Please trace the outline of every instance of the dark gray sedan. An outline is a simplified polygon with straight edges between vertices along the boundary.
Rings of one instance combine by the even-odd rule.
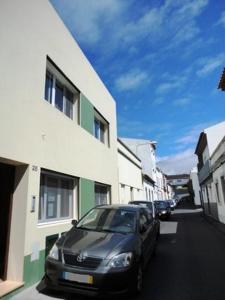
[[[73,222],[74,226],[56,242],[46,260],[45,269],[45,274],[43,281],[48,288],[62,291],[87,295],[112,294],[118,294],[128,292],[133,292],[137,293],[141,291],[143,271],[149,260],[154,250],[159,232],[159,221],[153,218],[147,209],[143,207],[135,205],[103,205],[105,206],[95,207],[90,211],[78,222]]]

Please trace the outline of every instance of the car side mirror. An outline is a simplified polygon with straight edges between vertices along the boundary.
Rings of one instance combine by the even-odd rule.
[[[71,222],[72,225],[75,226],[77,225],[78,221],[73,219]]]

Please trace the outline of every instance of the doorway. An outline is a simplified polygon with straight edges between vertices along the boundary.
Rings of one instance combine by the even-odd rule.
[[[1,204],[0,211],[0,280],[6,280],[7,271],[8,253],[9,239],[11,220],[11,214],[12,202],[14,187],[15,167],[4,163],[0,163],[0,206]]]

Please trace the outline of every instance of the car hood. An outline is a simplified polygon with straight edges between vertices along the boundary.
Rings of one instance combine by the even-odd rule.
[[[132,250],[136,239],[134,234],[109,233],[103,232],[91,231],[80,229],[71,229],[65,236],[64,240],[59,246],[65,251],[71,252],[76,254],[81,253],[85,256],[89,256],[96,257],[107,258],[109,259],[114,255],[121,252],[133,251]]]

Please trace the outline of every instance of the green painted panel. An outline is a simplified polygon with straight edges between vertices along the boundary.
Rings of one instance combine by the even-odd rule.
[[[94,187],[94,181],[88,180],[89,179],[80,178],[80,205],[79,203],[80,211],[80,217],[81,217],[89,210],[93,207],[95,206]]]
[[[34,261],[31,261],[31,255],[28,255],[24,257],[24,274],[23,279],[25,283],[26,287],[30,286],[38,281],[43,277],[44,273],[45,254],[45,249],[39,252],[39,259]]]
[[[80,96],[80,125],[91,134],[93,135],[94,117],[94,108],[93,106],[87,98],[82,94]]]

